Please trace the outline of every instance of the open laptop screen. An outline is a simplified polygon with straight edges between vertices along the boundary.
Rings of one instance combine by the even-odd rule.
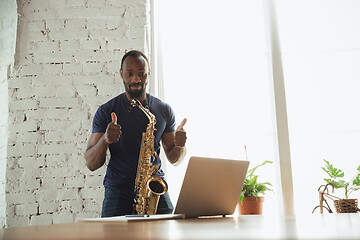
[[[189,161],[174,213],[177,214],[185,214],[185,217],[209,216],[218,215],[226,215],[233,214],[240,196],[243,185],[249,164],[249,161],[199,157],[191,157]]]

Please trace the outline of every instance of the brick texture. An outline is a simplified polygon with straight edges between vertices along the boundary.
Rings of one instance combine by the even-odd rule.
[[[19,1],[18,45],[13,73],[7,82],[9,99],[8,124],[8,138],[7,147],[6,178],[0,184],[5,185],[7,226],[37,225],[72,222],[78,217],[99,217],[104,193],[102,182],[106,169],[106,165],[93,173],[86,168],[83,155],[91,129],[92,118],[98,106],[123,91],[122,81],[119,74],[120,61],[126,51],[132,49],[146,50],[146,30],[149,26],[148,17],[149,13],[148,0],[51,0],[47,1],[37,0]]]
[[[8,118],[9,114],[8,112],[9,104],[8,97],[9,99],[8,90],[8,76],[10,73],[14,62],[14,58],[16,42],[17,13],[16,0],[1,0],[0,3],[0,71],[0,228],[6,227],[6,215],[7,209],[5,208],[6,204],[6,179],[7,157],[8,133]]]

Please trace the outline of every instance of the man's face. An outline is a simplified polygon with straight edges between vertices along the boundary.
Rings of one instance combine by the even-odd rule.
[[[131,98],[135,98],[141,100],[145,95],[147,83],[147,78],[150,73],[146,60],[142,57],[134,57],[128,56],[125,60],[123,64],[123,69],[120,70],[120,74],[123,80],[126,92]]]

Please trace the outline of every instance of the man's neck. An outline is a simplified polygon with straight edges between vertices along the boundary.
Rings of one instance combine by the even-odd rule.
[[[141,97],[136,99],[138,100],[142,103],[140,104],[144,104],[146,101],[146,93]],[[126,95],[129,101],[131,102],[131,98],[127,92],[125,92]]]

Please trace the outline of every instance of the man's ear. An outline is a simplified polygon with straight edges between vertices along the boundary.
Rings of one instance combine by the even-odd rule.
[[[149,77],[151,74],[151,69],[149,68],[148,73]]]
[[[120,69],[120,75],[123,80],[123,71],[124,70]]]

